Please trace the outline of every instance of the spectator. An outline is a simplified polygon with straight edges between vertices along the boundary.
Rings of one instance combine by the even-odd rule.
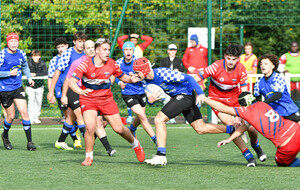
[[[291,44],[290,48],[291,50],[280,57],[278,71],[281,72],[295,74],[300,74],[300,69],[299,65],[300,65],[299,46],[298,42],[294,41]],[[294,101],[295,101],[296,105],[300,108],[300,82],[300,78],[296,77],[292,78],[291,79],[291,96]]]
[[[184,67],[181,59],[177,57],[176,56],[177,50],[177,46],[174,44],[169,44],[168,48],[168,52],[169,56],[161,59],[160,64],[161,67],[164,67],[173,69],[174,71],[183,72],[184,72]],[[167,123],[168,124],[175,124],[176,122],[175,118],[171,118]],[[166,99],[165,97],[164,103],[163,101],[164,105],[170,101],[170,97],[168,94]]]
[[[146,48],[150,45],[153,40],[153,38],[149,36],[144,35],[140,36],[137,34],[131,34],[129,35],[125,35],[118,37],[117,41],[121,49],[123,49],[124,41],[125,40],[129,38],[130,41],[134,43],[135,47],[134,55],[138,58],[139,58],[143,57],[143,53]],[[140,38],[141,40],[145,40],[142,44],[138,44],[138,39]]]
[[[175,71],[185,72],[184,71],[184,67],[181,59],[177,57],[176,56],[177,50],[177,46],[174,44],[170,44],[168,47],[168,52],[169,56],[161,59],[160,64],[161,67],[165,67],[173,69]]]
[[[195,74],[195,71],[196,69],[205,68],[208,66],[207,54],[208,54],[207,48],[199,44],[198,36],[196,34],[192,34],[190,38],[191,47],[189,47],[187,48],[183,57],[182,61],[185,67],[188,71],[187,70],[187,74]],[[206,80],[201,80],[198,84],[201,86],[202,90],[205,90],[205,84]]]
[[[41,122],[39,118],[41,111],[42,102],[44,89],[44,80],[42,79],[34,79],[35,84],[32,88],[28,82],[26,84],[26,92],[28,95],[28,112],[30,120],[32,124],[40,124]],[[30,70],[30,71],[32,77],[41,76],[47,76],[47,68],[45,63],[41,58],[41,52],[38,50],[33,50],[29,59],[28,65]]]
[[[244,48],[245,54],[242,54],[239,61],[244,65],[247,71],[247,74],[257,74],[258,60],[255,54],[253,54],[253,45],[251,41],[245,43]],[[247,83],[248,83],[247,86],[249,92],[250,90],[250,83],[252,84],[252,88],[251,88],[253,91],[253,87],[256,81],[256,79],[254,78],[252,78],[252,82],[251,83],[250,78],[248,78]]]

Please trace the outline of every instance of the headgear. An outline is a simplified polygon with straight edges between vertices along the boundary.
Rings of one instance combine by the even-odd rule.
[[[197,34],[193,34],[190,36],[190,40],[192,40],[196,42],[196,44],[197,46],[199,42]]]
[[[128,41],[124,43],[122,49],[123,53],[124,53],[124,49],[127,48],[132,48],[134,52],[135,48],[135,46],[133,42]]]
[[[8,43],[11,39],[17,39],[19,42],[19,36],[15,33],[9,33],[6,37],[7,45]]]
[[[133,70],[136,71],[142,72],[145,77],[147,77],[148,73],[149,74],[151,70],[151,64],[149,60],[147,58],[143,57],[138,59],[133,63]]]

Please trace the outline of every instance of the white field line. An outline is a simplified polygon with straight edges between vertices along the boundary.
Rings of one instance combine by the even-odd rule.
[[[189,129],[187,128],[192,129],[192,127],[190,126],[184,126],[168,127],[167,125],[167,129]],[[47,128],[49,127],[45,128],[37,128],[31,127],[32,130],[62,130],[62,128]],[[16,128],[13,128],[13,127],[9,130],[22,130],[24,129],[20,127]],[[141,126],[136,129],[140,130],[143,130],[142,126]],[[112,130],[112,128],[110,127],[108,128],[105,129],[107,130]],[[155,127],[152,128],[155,129]]]

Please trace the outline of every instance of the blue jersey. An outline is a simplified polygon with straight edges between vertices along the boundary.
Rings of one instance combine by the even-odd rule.
[[[142,81],[143,82],[131,83],[127,83],[124,89],[121,90],[121,93],[124,95],[138,95],[145,94],[144,86],[144,82]],[[133,54],[133,58],[131,62],[130,63],[126,63],[124,57],[117,60],[117,64],[125,74],[129,75],[129,72],[135,73],[133,69],[133,64],[136,59],[137,59]],[[117,77],[116,79],[116,83],[119,83],[120,80]]]
[[[280,92],[282,93],[282,97],[280,99],[270,103],[270,106],[277,112],[282,116],[288,116],[292,114],[297,112],[299,110],[291,98],[289,93],[288,93],[286,84],[283,78],[277,73],[275,71],[267,81],[264,76],[258,81],[256,83],[254,87],[254,96],[258,96],[262,95],[263,96],[267,99],[274,95],[275,92]]]
[[[8,52],[7,47],[0,52],[0,91],[12,91],[17,89],[21,87],[22,85],[22,73],[21,68],[28,79],[32,77],[31,76],[27,61],[26,53],[22,50],[17,49],[16,53],[12,54]],[[18,67],[18,72],[16,76],[10,76],[10,71]]]
[[[57,68],[61,73],[62,77],[62,81],[64,81],[67,75],[68,71],[70,67],[73,62],[81,57],[86,54],[84,52],[80,53],[76,52],[73,46],[62,53],[61,57],[58,62]]]
[[[165,68],[161,67],[159,68],[153,69],[154,73],[154,78],[151,80],[147,79],[145,80],[147,84],[155,84],[161,87],[166,93],[172,97],[179,94],[187,95],[191,95],[193,94],[193,90],[197,90],[196,91],[198,95],[203,94],[204,94],[201,88],[192,76],[179,72],[173,70],[169,68]]]
[[[48,73],[48,78],[53,78],[54,73],[57,68],[58,62],[61,57],[62,56],[57,55],[51,59],[49,64]],[[62,89],[61,89],[63,85],[63,75],[60,75],[55,87],[55,92],[56,98],[61,98],[62,94]]]

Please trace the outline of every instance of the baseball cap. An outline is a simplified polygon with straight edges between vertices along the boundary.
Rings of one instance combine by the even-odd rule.
[[[174,44],[170,44],[168,47],[169,50],[177,50],[177,46]]]

